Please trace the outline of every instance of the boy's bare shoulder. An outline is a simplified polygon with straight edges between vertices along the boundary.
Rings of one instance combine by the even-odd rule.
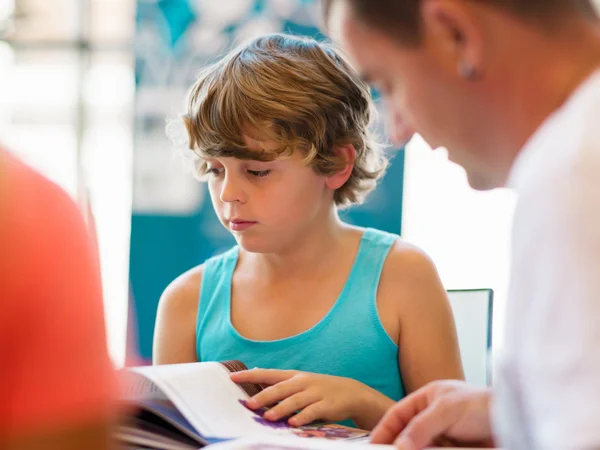
[[[197,360],[195,349],[195,334],[196,312],[198,310],[200,290],[204,266],[200,265],[189,270],[182,274],[170,283],[164,291],[159,302],[154,333],[153,364],[171,364],[187,362],[193,362]]]
[[[380,282],[380,293],[389,294],[397,300],[403,299],[422,298],[430,295],[423,295],[435,291],[439,293],[442,288],[438,272],[431,258],[421,249],[399,238],[393,245],[389,252],[382,270]]]
[[[204,264],[202,264],[191,269],[183,273],[171,282],[164,291],[161,297],[159,305],[159,310],[170,315],[181,315],[186,316],[192,311],[196,311],[198,307]]]
[[[420,248],[407,242],[400,238],[398,238],[391,247],[383,268],[382,276],[389,274],[391,279],[398,279],[420,277],[418,278],[426,277],[437,276],[437,271],[433,262],[429,256]]]

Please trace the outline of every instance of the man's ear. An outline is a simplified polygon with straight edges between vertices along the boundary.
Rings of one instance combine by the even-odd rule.
[[[356,150],[353,145],[349,144],[344,146],[338,147],[334,150],[340,158],[344,161],[340,163],[341,169],[334,174],[327,177],[326,180],[326,185],[331,189],[336,190],[343,186],[348,180],[352,172],[356,158]]]
[[[481,15],[471,2],[466,2],[462,0],[424,0],[421,9],[421,15],[424,26],[424,32],[429,35],[429,42],[433,43],[437,48],[435,52],[449,67],[451,71],[456,71],[464,78],[466,68],[477,73],[483,70],[484,37],[482,33],[482,26]]]

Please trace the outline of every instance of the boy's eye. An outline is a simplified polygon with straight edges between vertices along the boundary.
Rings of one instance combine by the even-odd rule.
[[[248,170],[248,173],[253,176],[259,178],[267,176],[272,171],[270,170],[259,170],[261,171]]]

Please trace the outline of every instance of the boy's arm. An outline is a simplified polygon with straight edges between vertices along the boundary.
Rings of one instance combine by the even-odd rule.
[[[199,300],[203,266],[201,265],[186,272],[173,281],[164,291],[159,302],[154,334],[153,351],[153,364],[157,365],[196,362],[198,358],[196,351],[196,322]]]
[[[396,338],[399,346],[399,363],[402,378],[407,394],[413,392],[433,380],[448,379],[464,380],[464,376],[453,317],[445,289],[442,285],[434,265],[424,253],[399,239],[391,249],[383,269],[378,294],[378,311],[383,322],[388,325],[385,329]],[[362,389],[360,415],[354,419],[356,424],[362,428],[372,429],[395,402],[376,391]]]
[[[432,381],[443,379],[451,379],[464,380],[464,376],[453,313],[446,293],[433,262],[420,250],[399,240],[391,250],[383,271],[378,302],[383,307],[385,303],[394,305],[398,322],[399,365],[407,393],[413,392]]]

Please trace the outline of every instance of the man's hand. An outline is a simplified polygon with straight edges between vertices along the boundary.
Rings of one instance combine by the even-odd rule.
[[[394,444],[399,448],[405,450],[418,450],[427,446],[450,442],[459,446],[494,446],[490,418],[491,391],[487,389],[479,389],[468,386],[465,382],[451,381],[435,381],[411,394],[391,408],[373,431],[371,442],[377,444]]]

